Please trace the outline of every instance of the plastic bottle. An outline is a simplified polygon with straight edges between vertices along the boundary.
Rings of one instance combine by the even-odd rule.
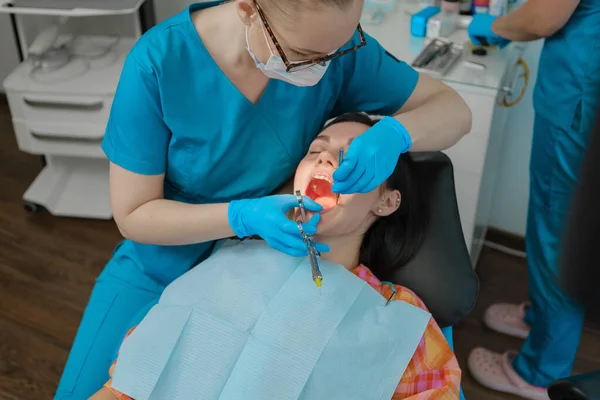
[[[502,16],[507,14],[508,2],[507,0],[490,0],[489,9],[489,14],[497,17]]]
[[[461,14],[467,14],[471,13],[472,9],[472,0],[460,0],[460,10]]]
[[[454,15],[458,15],[460,7],[460,5],[459,0],[442,0],[441,5],[441,10],[446,14]]]
[[[484,14],[489,13],[489,0],[473,0],[473,13],[476,14]]]

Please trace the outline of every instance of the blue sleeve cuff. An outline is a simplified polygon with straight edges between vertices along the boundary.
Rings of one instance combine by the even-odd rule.
[[[365,34],[367,45],[348,56],[344,59],[340,58],[340,62],[343,63],[342,69],[344,76],[343,88],[337,101],[334,113],[341,114],[345,112],[364,111],[371,114],[392,115],[400,109],[412,95],[419,80],[419,73],[405,62],[400,60],[386,50],[373,38]]]
[[[129,171],[143,175],[159,175],[166,172],[162,166],[149,162],[145,162],[138,160],[136,160],[128,156],[117,151],[111,143],[105,138],[102,143],[102,149],[109,160],[111,162]]]
[[[397,80],[390,84],[396,88],[394,99],[390,98],[378,111],[381,115],[393,115],[401,109],[413,93],[419,80],[419,72],[403,61],[397,61],[401,64],[397,69],[397,73],[389,78]]]

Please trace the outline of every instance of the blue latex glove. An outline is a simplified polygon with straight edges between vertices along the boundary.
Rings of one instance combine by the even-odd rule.
[[[468,28],[469,37],[472,43],[476,45],[483,45],[481,38],[485,39],[489,45],[496,45],[501,48],[505,47],[510,41],[494,33],[491,26],[497,17],[486,14],[475,14]]]
[[[393,117],[385,117],[372,127],[352,141],[342,163],[333,174],[334,184],[331,189],[335,193],[347,194],[356,193],[368,193],[387,180],[394,170],[401,154],[409,151],[412,146],[412,141],[408,132],[402,124]]]
[[[236,235],[240,238],[257,235],[263,239],[273,248],[296,258],[308,255],[305,244],[296,222],[289,219],[286,215],[291,209],[298,206],[297,198],[293,195],[274,195],[257,199],[243,200],[233,200],[228,207],[228,217],[230,225]],[[320,219],[320,214],[315,214],[303,227],[306,234],[316,234],[316,227]],[[305,209],[309,211],[318,212],[322,211],[322,206],[304,195],[303,200]],[[320,252],[328,252],[330,247],[321,243],[316,243],[315,247]]]

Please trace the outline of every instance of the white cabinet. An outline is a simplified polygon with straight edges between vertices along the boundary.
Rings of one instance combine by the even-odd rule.
[[[89,66],[84,72],[74,76],[69,75],[69,65],[58,71],[65,76],[57,76],[56,80],[48,79],[41,82],[33,78],[31,61],[22,62],[4,82],[19,150],[29,153],[44,155],[47,163],[41,172],[23,196],[27,206],[42,205],[54,215],[107,219],[112,217],[109,197],[108,162],[101,148],[101,144],[117,84],[126,55],[133,46],[135,38],[121,38],[112,55],[107,55],[112,62]],[[84,40],[100,40],[103,38],[90,38],[80,37]],[[73,66],[79,61],[73,58]]]
[[[46,165],[24,194],[25,207],[32,211],[43,205],[52,215],[106,219],[112,218],[109,196],[109,163],[102,151],[101,144],[115,93],[126,56],[141,33],[142,27],[150,15],[139,11],[145,0],[120,1],[117,9],[72,8],[0,7],[0,51],[5,44],[4,32],[6,25],[11,26],[9,13],[14,16],[17,39],[26,61],[11,66],[12,71],[5,79],[1,76],[8,100],[18,146],[24,152],[43,155]],[[35,57],[29,57],[30,47],[35,38],[59,48],[47,63],[34,63]],[[0,54],[0,60],[4,60],[4,54]]]
[[[508,109],[501,105],[506,92],[504,89],[496,90],[465,85],[451,84],[463,98],[473,113],[473,128],[467,136],[445,152],[450,158],[453,164],[454,170],[456,194],[463,232],[471,257],[474,266],[476,265],[485,237],[491,216],[491,208],[495,184],[499,168],[500,157],[505,128],[507,123]],[[502,88],[512,86],[511,80],[516,78],[515,69],[519,67],[515,62],[511,68],[507,68]]]

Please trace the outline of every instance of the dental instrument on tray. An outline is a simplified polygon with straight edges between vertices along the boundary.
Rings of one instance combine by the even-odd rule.
[[[342,148],[341,147],[339,151],[338,162],[338,169],[341,164],[342,164],[344,156],[344,149]],[[340,195],[338,192],[336,195],[336,206],[339,202],[339,199]]]
[[[429,43],[421,52],[411,65],[417,70],[426,71],[431,74],[439,77],[444,76],[459,59],[463,56],[464,50],[464,46],[451,42],[446,39],[436,38]]]
[[[319,267],[317,258],[320,254],[315,247],[314,238],[312,234],[306,234],[303,228],[303,224],[307,222],[306,215],[301,193],[298,189],[295,194],[296,194],[297,199],[301,215],[301,220],[296,221],[304,242],[308,250],[308,254],[312,269],[312,278],[318,288],[321,287],[323,278]]]

